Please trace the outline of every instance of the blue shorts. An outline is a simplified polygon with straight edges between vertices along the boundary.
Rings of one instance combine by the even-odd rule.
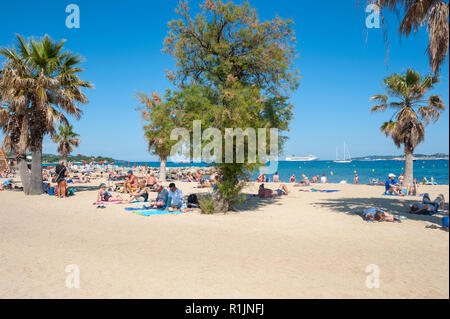
[[[283,192],[281,189],[277,189],[276,191],[278,194],[278,196],[280,196],[284,193]]]

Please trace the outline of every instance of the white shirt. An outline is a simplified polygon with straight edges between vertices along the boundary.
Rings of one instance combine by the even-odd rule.
[[[326,176],[322,176],[321,179],[321,183],[327,183],[328,181],[327,182],[327,177]]]
[[[174,192],[170,190],[169,193],[169,203],[171,200],[171,205],[183,206],[184,202],[184,197],[183,193],[180,188],[179,190],[178,187]]]

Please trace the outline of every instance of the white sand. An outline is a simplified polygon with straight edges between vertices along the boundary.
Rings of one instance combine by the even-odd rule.
[[[366,207],[380,207],[395,213],[405,214],[399,197],[380,196],[384,187],[363,185],[336,185],[330,184],[319,188],[340,189],[338,193],[307,193],[291,187],[291,194],[280,199],[263,201],[252,198],[240,207],[240,211],[222,215],[202,215],[196,212],[179,215],[140,216],[124,210],[124,205],[111,205],[105,209],[98,209],[92,204],[96,196],[95,190],[78,191],[74,197],[63,199],[48,196],[26,197],[20,192],[0,191],[0,298],[266,298],[449,298],[449,234],[443,230],[426,228],[430,221],[438,221],[439,217],[418,217],[407,215],[409,219],[402,223],[366,223],[359,216],[347,213],[359,211]],[[77,264],[80,270],[80,289],[66,288],[66,265]],[[380,271],[380,288],[366,288],[366,266],[376,264]],[[422,186],[419,192],[429,192],[432,198],[442,192],[449,199],[449,186]],[[178,183],[186,194],[193,192],[192,184]],[[245,191],[256,193],[257,185],[252,183]],[[406,197],[407,202],[418,201],[419,197]]]

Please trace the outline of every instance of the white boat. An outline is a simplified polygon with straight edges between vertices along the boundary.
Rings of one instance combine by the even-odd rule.
[[[336,147],[336,160],[332,162],[337,163],[351,163],[352,161],[350,155],[348,151],[348,149],[346,153],[346,144],[344,140],[344,154],[343,159],[339,159],[338,156],[338,150]],[[348,154],[348,159],[346,158],[346,154],[347,152]]]
[[[286,156],[285,160],[288,161],[313,161],[318,159],[318,157],[314,155],[304,156],[297,156],[294,155],[290,156]]]

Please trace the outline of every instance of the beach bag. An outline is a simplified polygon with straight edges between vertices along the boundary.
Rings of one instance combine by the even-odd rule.
[[[196,194],[191,194],[189,195],[187,200],[188,204],[198,204],[198,199]]]
[[[51,196],[55,195],[54,194],[54,187],[50,187],[48,190],[48,194]]]
[[[71,186],[68,190],[69,194],[69,196],[73,196],[74,194],[74,190]]]

